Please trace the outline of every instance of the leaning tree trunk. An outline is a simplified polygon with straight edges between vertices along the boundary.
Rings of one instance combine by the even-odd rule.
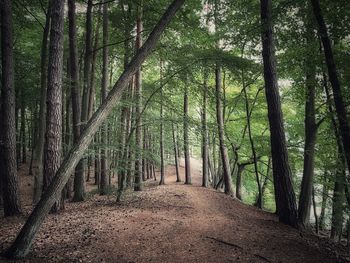
[[[46,131],[44,148],[43,169],[44,178],[43,187],[43,192],[47,192],[48,188],[61,164],[62,146],[62,84],[63,62],[63,42],[64,38],[63,34],[64,26],[64,2],[56,0],[52,2],[51,17],[52,21],[51,24],[49,50],[48,73],[47,102]],[[60,198],[58,194],[52,207],[52,212],[57,212],[60,208]]]
[[[314,170],[314,160],[317,129],[315,113],[315,101],[316,69],[316,65],[313,59],[314,36],[313,32],[312,19],[308,16],[306,35],[307,53],[305,66],[306,72],[306,85],[305,120],[305,134],[304,157],[304,164],[298,210],[298,218],[299,226],[303,228],[310,228],[310,220],[309,222],[312,197]]]
[[[265,90],[268,109],[268,114],[270,129],[270,137],[275,193],[276,206],[280,221],[291,226],[297,226],[297,210],[296,199],[292,183],[292,173],[289,165],[287,148],[283,122],[283,117],[279,92],[276,64],[275,49],[273,33],[271,0],[261,0],[261,12],[262,34],[262,52],[264,67]]]
[[[142,147],[142,122],[141,118],[142,96],[142,82],[141,84],[142,79],[141,68],[139,68],[136,73],[135,78],[135,85],[136,107],[136,119],[137,119],[135,136],[136,142],[135,170],[134,191],[138,191],[142,190],[142,171],[143,167],[142,162],[142,155],[141,151]],[[142,23],[142,8],[143,2],[139,0],[138,5],[138,12],[136,24],[136,50],[140,49],[142,45],[142,32],[143,28]]]
[[[224,187],[225,194],[233,196],[232,184],[230,167],[228,154],[226,145],[225,144],[224,118],[223,111],[221,93],[221,70],[220,65],[216,62],[215,72],[215,76],[216,98],[216,109],[217,121],[219,140],[220,155],[223,171],[223,178],[225,189]]]
[[[59,195],[69,178],[74,168],[91,142],[100,125],[104,122],[119,100],[122,93],[134,74],[143,62],[152,51],[164,30],[185,0],[174,0],[157,24],[140,50],[136,54],[121,75],[110,92],[105,101],[97,110],[86,125],[80,137],[78,142],[74,144],[56,174],[52,182],[40,201],[28,218],[11,247],[7,250],[6,255],[13,258],[23,258],[28,254],[35,235],[56,199]]]
[[[348,168],[350,170],[350,128],[349,123],[347,118],[347,114],[343,97],[337,70],[335,63],[334,58],[331,42],[328,33],[327,27],[325,22],[323,16],[320,6],[319,0],[311,0],[313,11],[317,21],[319,34],[320,35],[323,46],[326,63],[328,70],[329,80],[332,86],[336,112],[337,114],[339,125],[339,129],[341,134],[345,156]]]
[[[37,203],[40,199],[42,194],[43,182],[43,169],[42,165],[43,161],[43,153],[45,137],[46,121],[46,108],[47,86],[47,60],[48,38],[50,29],[51,17],[51,0],[47,2],[48,4],[46,16],[46,20],[43,32],[42,40],[40,64],[40,90],[41,88],[40,97],[40,103],[38,123],[38,133],[36,141],[36,145],[34,151],[34,161],[33,159],[35,169],[34,170],[34,184],[33,203]]]
[[[19,195],[19,189],[17,173],[16,156],[16,136],[15,113],[15,99],[14,76],[13,36],[12,17],[12,1],[8,0],[2,0],[1,3],[1,59],[2,64],[1,106],[2,106],[1,110],[0,125],[1,131],[0,140],[3,142],[0,147],[1,176],[3,191],[4,215],[9,216],[15,215],[21,213],[21,207]]]
[[[108,3],[103,4],[103,53],[102,78],[101,99],[101,103],[103,103],[107,97],[108,75],[108,46],[107,48],[108,40]],[[107,132],[108,127],[108,123],[106,122],[102,125],[101,130],[102,130],[101,135],[102,150],[101,151],[101,163],[100,186],[100,195],[104,195],[107,194],[108,181],[107,156],[107,148],[108,130]]]
[[[70,64],[71,98],[72,103],[73,125],[73,135],[74,143],[77,142],[80,135],[80,120],[81,116],[80,97],[79,72],[77,52],[76,33],[75,0],[68,0],[68,8],[69,30],[69,56]],[[85,185],[80,181],[84,179],[83,163],[81,160],[75,168],[74,183],[74,192],[73,201],[83,201],[85,196],[85,191],[84,187],[79,187]]]
[[[184,146],[185,166],[185,184],[191,184],[191,172],[190,161],[189,142],[189,126],[188,107],[188,88],[187,83],[185,83],[184,100],[184,117],[183,122],[184,122],[183,126]]]

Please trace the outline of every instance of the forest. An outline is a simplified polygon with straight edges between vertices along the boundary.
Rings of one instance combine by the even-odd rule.
[[[0,169],[0,262],[350,262],[350,0],[312,0],[65,0],[1,0]]]

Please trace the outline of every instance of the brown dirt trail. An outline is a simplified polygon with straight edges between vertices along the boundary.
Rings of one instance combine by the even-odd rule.
[[[273,215],[243,204],[214,190],[200,187],[201,181],[200,162],[193,159],[192,164],[193,185],[186,185],[176,182],[174,167],[167,167],[166,185],[159,187],[157,182],[149,181],[142,192],[127,192],[122,203],[117,206],[114,196],[107,197],[93,196],[85,203],[68,203],[64,212],[58,215],[49,215],[40,231],[34,244],[33,250],[24,262],[302,262],[341,262],[340,254],[344,252],[326,240],[310,235],[302,234],[298,231],[277,222],[277,218]],[[6,219],[0,218],[0,250],[6,248],[14,238],[20,226],[24,223],[25,216]],[[181,175],[185,172],[181,166]]]

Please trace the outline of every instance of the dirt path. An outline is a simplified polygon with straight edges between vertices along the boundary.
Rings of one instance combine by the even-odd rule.
[[[145,190],[136,194],[131,192],[126,195],[122,205],[116,205],[113,197],[103,197],[95,196],[85,203],[77,204],[67,203],[66,211],[58,215],[49,215],[36,240],[33,249],[26,262],[304,262],[340,262],[334,255],[339,253],[331,252],[331,245],[325,240],[310,236],[301,235],[298,231],[278,223],[275,216],[233,200],[221,193],[200,187],[200,165],[198,161],[193,160],[192,168],[193,176],[193,185],[189,186],[177,183],[173,167],[167,167],[166,186],[158,186],[156,182],[148,182]],[[24,218],[13,218],[9,220],[0,219],[0,250],[6,248],[24,221]]]

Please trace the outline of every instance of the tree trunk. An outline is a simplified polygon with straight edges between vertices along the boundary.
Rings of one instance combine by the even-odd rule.
[[[88,118],[90,119],[94,111],[95,101],[95,97],[96,89],[95,85],[96,77],[95,75],[96,69],[97,49],[99,44],[100,34],[99,35],[100,29],[100,25],[101,15],[100,8],[99,8],[97,21],[96,23],[95,34],[94,39],[93,52],[91,60],[91,64],[90,85],[89,92],[88,113]]]
[[[221,71],[220,64],[216,63],[215,71],[216,103],[216,110],[218,130],[219,138],[219,142],[220,154],[223,171],[223,178],[225,189],[225,194],[233,196],[232,184],[230,167],[228,154],[225,142],[224,120],[222,103],[221,94]]]
[[[135,78],[135,86],[136,108],[136,113],[135,111],[137,121],[136,122],[136,130],[135,134],[136,144],[135,169],[135,173],[134,190],[137,191],[142,191],[142,173],[143,169],[142,160],[142,122],[141,118],[142,96],[142,75],[141,68],[139,68],[136,73]],[[138,2],[137,18],[136,25],[136,50],[140,49],[142,45],[142,32],[143,28],[142,21],[142,14],[143,10],[142,8],[143,2],[142,0]]]
[[[325,215],[327,202],[328,196],[328,186],[327,173],[325,172],[323,179],[322,197],[321,206],[321,211],[319,219],[319,226],[320,230],[324,230],[325,228]]]
[[[237,199],[242,200],[242,173],[245,167],[244,165],[238,164],[237,172],[236,177],[236,195]]]
[[[184,113],[183,126],[184,146],[185,166],[185,184],[191,184],[191,172],[190,161],[189,142],[189,125],[188,106],[188,87],[187,83],[185,83],[184,100]]]
[[[73,124],[73,140],[75,144],[77,142],[80,135],[80,129],[81,131],[80,122],[81,119],[80,94],[79,76],[78,65],[76,35],[75,0],[68,0],[68,8],[69,30],[69,40],[70,78],[72,104]],[[83,201],[85,198],[85,191],[84,182],[82,182],[84,179],[83,161],[81,160],[78,164],[75,169],[74,182],[74,192],[73,201]]]
[[[83,92],[81,105],[80,128],[80,133],[82,133],[83,128],[86,123],[88,115],[89,97],[90,90],[91,72],[92,45],[92,8],[93,4],[92,0],[88,0],[87,7],[86,15],[86,19],[85,46],[84,68],[83,77]],[[74,179],[74,192],[73,201],[83,201],[85,198],[85,180],[84,176],[85,170],[85,160],[82,158],[76,168],[78,172]]]
[[[343,153],[339,152],[339,158],[338,162],[339,162],[335,177],[335,180],[333,193],[332,219],[331,224],[331,233],[330,238],[334,240],[336,242],[340,241],[342,233],[343,223],[343,214],[345,197],[344,193],[345,175],[345,171],[344,166],[341,155]]]
[[[25,111],[26,113],[25,106],[25,97],[22,89],[21,94],[21,132],[20,130],[21,136],[21,143],[22,159],[21,161],[24,165],[27,161],[26,156],[27,155],[26,152],[26,127],[25,129],[26,124]]]
[[[16,161],[16,136],[15,113],[15,101],[14,74],[13,38],[12,9],[12,1],[6,0],[2,0],[1,3],[1,58],[2,66],[1,105],[2,103],[0,122],[1,132],[0,157],[2,165],[0,173],[1,173],[3,191],[4,213],[5,216],[12,216],[21,213],[21,207],[19,194],[19,190]]]
[[[64,19],[64,2],[58,1],[52,1],[51,19],[52,19],[50,34],[49,54],[48,73],[47,102],[46,132],[45,136],[43,168],[44,179],[43,186],[43,192],[49,191],[48,189],[53,179],[61,164],[62,146],[62,84],[63,62],[63,41]],[[56,213],[60,208],[60,196],[56,194],[51,211]]]
[[[252,110],[249,109],[249,104],[247,92],[247,87],[245,83],[244,77],[244,73],[242,71],[243,89],[245,100],[245,107],[246,111],[247,125],[249,140],[250,142],[253,159],[254,168],[257,185],[258,191],[258,195],[259,197],[254,205],[261,209],[262,207],[262,200],[261,196],[262,196],[261,190],[261,186],[257,162],[257,156],[251,128],[251,116]]]
[[[295,195],[292,183],[292,175],[288,160],[288,155],[286,143],[280,99],[276,66],[275,47],[274,43],[271,6],[271,0],[261,0],[261,12],[262,34],[262,52],[264,67],[265,90],[268,109],[268,114],[270,129],[270,138],[274,180],[276,205],[280,221],[291,226],[297,226],[297,208]]]
[[[269,158],[268,161],[267,169],[266,174],[266,178],[265,176],[264,181],[261,188],[261,195],[262,196],[258,195],[257,196],[255,203],[257,203],[261,202],[262,206],[263,209],[264,205],[264,194],[269,180],[271,180],[270,177],[271,158]],[[260,201],[258,200],[261,199]]]
[[[163,87],[162,87],[160,95],[161,96],[160,105],[160,117],[161,121],[160,126],[160,151],[161,167],[160,180],[159,185],[164,185],[165,183],[165,173],[164,154],[164,119],[163,100]],[[163,62],[161,60],[160,63],[160,85],[162,86]]]
[[[208,76],[205,68],[204,70],[204,74],[203,93],[202,116],[202,187],[208,187],[209,167],[208,168],[209,154],[209,148],[207,124],[207,107],[208,88],[207,84]]]
[[[319,232],[319,225],[317,211],[315,196],[315,192],[313,187],[312,191],[312,195],[313,211],[315,219],[315,229],[317,235]]]
[[[174,0],[157,24],[142,47],[133,58],[128,66],[123,72],[104,102],[93,115],[83,130],[78,142],[74,144],[56,174],[48,189],[30,215],[18,235],[16,239],[6,253],[8,257],[17,258],[23,258],[28,254],[35,235],[56,199],[60,194],[75,166],[89,145],[99,127],[105,120],[119,100],[122,93],[133,75],[154,48],[161,35],[177,11],[183,4],[185,0]]]
[[[305,114],[305,134],[304,157],[304,164],[299,201],[298,214],[298,218],[299,226],[303,228],[310,228],[310,222],[309,222],[312,197],[314,170],[314,160],[317,129],[315,113],[315,101],[316,69],[316,65],[313,60],[313,53],[314,41],[313,28],[312,24],[313,20],[309,16],[307,23],[306,42],[308,51],[305,63],[306,75],[306,81],[305,85],[306,91]]]
[[[108,75],[108,46],[107,48],[108,40],[108,3],[103,4],[103,59],[102,72],[101,99],[101,103],[103,103],[107,97]],[[108,180],[108,170],[107,159],[108,133],[107,128],[108,130],[108,124],[106,121],[101,127],[101,141],[102,145],[101,154],[101,164],[100,187],[100,195],[104,195],[107,194]]]
[[[326,64],[328,69],[329,80],[332,86],[333,94],[335,105],[335,109],[337,114],[339,125],[339,129],[342,139],[343,146],[345,157],[347,164],[349,170],[350,168],[350,128],[349,123],[347,118],[347,114],[343,97],[337,70],[334,60],[334,56],[330,39],[328,35],[327,27],[325,22],[323,16],[320,6],[319,0],[311,0],[313,11],[317,21],[319,34],[320,35],[323,46]]]
[[[48,41],[51,19],[51,0],[49,0],[47,9],[45,26],[43,31],[41,51],[41,60],[40,69],[41,73],[40,80],[41,89],[40,96],[40,105],[38,123],[38,136],[36,146],[34,152],[34,172],[35,170],[34,179],[34,186],[33,203],[37,203],[41,197],[42,193],[43,183],[43,166],[42,168],[43,160],[43,152],[45,139],[46,119],[46,108],[47,86],[47,69]]]
[[[178,155],[177,138],[176,134],[175,127],[174,123],[172,123],[172,130],[174,150],[175,167],[176,169],[176,178],[177,178],[176,182],[181,182],[180,175],[179,160]]]

